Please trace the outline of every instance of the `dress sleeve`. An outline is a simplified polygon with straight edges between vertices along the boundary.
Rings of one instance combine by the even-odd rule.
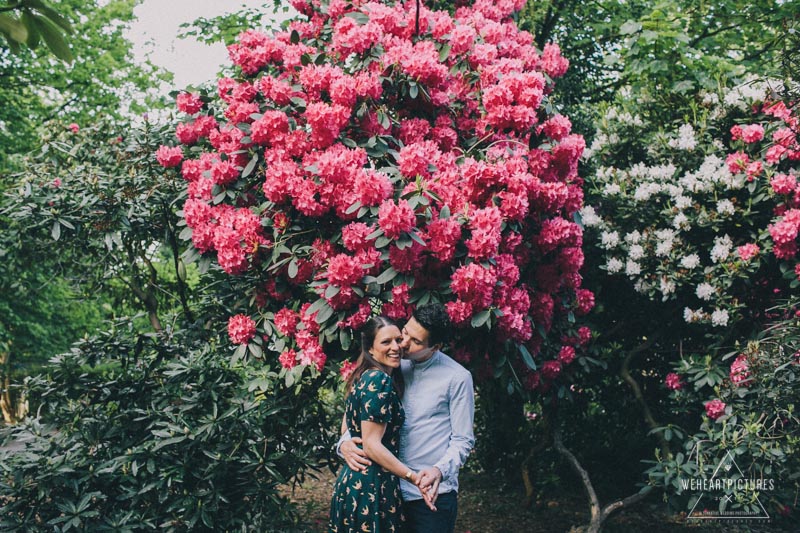
[[[392,405],[391,398],[394,393],[391,377],[380,371],[372,370],[364,373],[362,377],[363,385],[359,390],[360,400],[359,419],[362,421],[367,421],[379,423],[386,423],[390,421],[392,416]]]

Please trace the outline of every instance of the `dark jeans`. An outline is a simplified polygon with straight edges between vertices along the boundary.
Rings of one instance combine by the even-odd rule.
[[[457,492],[453,491],[447,493],[439,494],[435,504],[437,511],[431,511],[422,499],[403,503],[403,511],[406,519],[404,533],[454,533],[457,511]]]

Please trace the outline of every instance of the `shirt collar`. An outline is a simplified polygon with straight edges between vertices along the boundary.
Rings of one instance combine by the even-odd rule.
[[[411,361],[412,369],[417,370],[424,370],[432,366],[439,359],[441,352],[437,350],[430,358],[422,362]]]

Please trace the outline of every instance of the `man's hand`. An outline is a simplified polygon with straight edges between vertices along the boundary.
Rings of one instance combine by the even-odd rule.
[[[417,484],[423,494],[427,494],[430,500],[434,505],[438,495],[438,490],[442,477],[441,471],[436,467],[429,467],[419,472],[419,479]]]
[[[342,443],[339,449],[342,456],[352,471],[366,471],[364,470],[373,463],[368,459],[366,452],[361,448],[358,445],[362,444],[362,439],[358,437],[353,437],[353,438]]]

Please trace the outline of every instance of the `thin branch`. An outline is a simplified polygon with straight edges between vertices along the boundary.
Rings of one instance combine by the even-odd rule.
[[[627,353],[620,370],[620,376],[629,384],[633,391],[634,395],[642,410],[644,418],[651,430],[655,430],[661,426],[656,421],[646,401],[638,383],[633,377],[630,371],[630,366],[633,358],[653,345],[662,332],[660,331],[651,336],[644,342]],[[668,456],[672,455],[671,449],[668,442],[664,436],[663,431],[657,430],[656,435],[663,450]]]

